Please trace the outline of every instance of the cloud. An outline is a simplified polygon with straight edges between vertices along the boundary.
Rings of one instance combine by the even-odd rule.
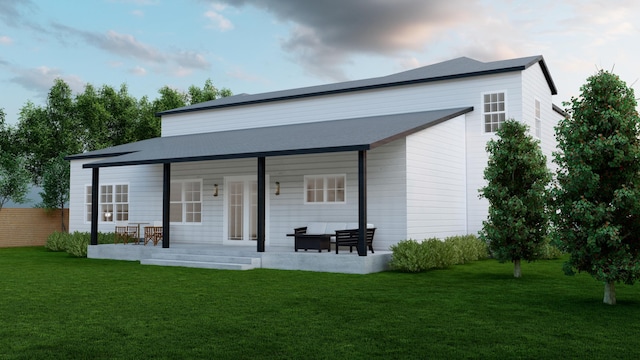
[[[104,34],[76,29],[59,23],[55,23],[51,26],[61,34],[61,41],[68,41],[68,34],[81,39],[89,45],[100,48],[110,53],[114,54],[127,58],[131,58],[158,65],[163,65],[171,67],[177,66],[183,69],[179,74],[196,69],[209,69],[211,65],[202,54],[191,51],[179,51],[165,52],[145,43],[141,42],[132,35],[119,33],[115,31],[111,30]]]
[[[13,41],[10,37],[6,36],[0,36],[0,45],[10,45],[14,42]]]
[[[139,76],[144,76],[147,74],[147,70],[144,68],[140,66],[136,66],[128,71],[131,72],[129,73]]]
[[[0,23],[3,23],[11,27],[18,28],[29,28],[38,31],[44,31],[44,29],[38,24],[31,20],[31,15],[37,12],[38,8],[32,0],[0,0]]]
[[[210,20],[211,24],[206,27],[209,28],[214,28],[218,29],[222,31],[227,31],[233,29],[234,27],[230,20],[226,18],[218,12],[213,10],[210,10],[205,12],[204,16]]]
[[[56,68],[50,68],[45,66],[41,66],[36,68],[16,68],[12,71],[17,75],[9,81],[23,86],[25,88],[37,92],[41,97],[45,98],[56,78],[60,78],[66,82],[69,85],[73,92],[82,92],[86,83],[77,76],[73,75],[66,75]]]
[[[139,10],[134,10],[130,13],[133,15],[137,17],[144,17],[145,14],[144,11],[137,9]]]
[[[283,40],[282,47],[312,73],[324,76],[334,80],[344,80],[345,76],[340,67],[349,62],[354,54],[369,54],[386,56],[424,50],[428,42],[438,38],[446,30],[452,27],[472,20],[483,12],[476,1],[459,0],[439,1],[411,0],[353,0],[347,1],[339,0],[317,1],[282,0],[275,2],[267,0],[220,0],[232,6],[250,5],[271,13],[284,22],[289,22],[293,24],[289,37]]]

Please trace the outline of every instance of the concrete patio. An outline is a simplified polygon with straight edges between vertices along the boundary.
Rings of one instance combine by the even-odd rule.
[[[139,261],[144,265],[177,266],[217,269],[246,270],[258,268],[360,274],[369,274],[388,270],[392,252],[376,250],[374,254],[368,252],[367,256],[358,256],[356,252],[350,253],[347,247],[341,248],[339,254],[333,252],[301,251],[295,252],[293,247],[267,247],[265,252],[261,253],[257,252],[255,247],[212,245],[173,244],[167,249],[158,246],[135,244],[107,244],[88,246],[88,258]]]

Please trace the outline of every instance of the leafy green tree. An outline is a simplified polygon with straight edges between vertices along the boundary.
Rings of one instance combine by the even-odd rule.
[[[50,160],[61,154],[70,154],[79,153],[84,149],[80,137],[82,130],[81,124],[77,119],[74,101],[70,87],[62,79],[56,79],[48,95],[47,102],[44,107],[35,106],[33,103],[29,102],[21,109],[17,131],[16,135],[26,159],[27,168],[31,174],[33,183],[37,185],[42,184],[45,168]]]
[[[211,79],[207,79],[202,89],[199,88],[193,85],[189,87],[187,97],[189,104],[195,104],[217,99],[221,97],[231,96],[231,93],[229,89],[224,88],[220,90],[213,86]]]
[[[571,99],[567,117],[559,123],[556,129],[559,150],[554,160],[558,166],[557,175],[557,186],[553,189],[554,203],[558,211],[552,216],[555,229],[553,238],[558,246],[571,255],[564,267],[565,273],[586,272],[605,284],[603,303],[616,304],[615,283],[622,282],[632,285],[640,275],[640,121],[633,89],[629,87],[615,74],[602,70],[589,78],[581,88],[581,96]]]
[[[10,126],[6,125],[4,110],[0,108],[0,210],[10,200],[19,203],[25,202],[30,180],[30,174],[25,168],[24,160],[20,153],[15,141],[15,130]]]
[[[487,185],[480,189],[480,196],[489,200],[489,210],[488,219],[483,222],[483,228],[480,234],[481,239],[485,240],[494,256],[500,261],[512,261],[514,265],[514,277],[521,278],[521,260],[531,261],[538,258],[548,229],[548,214],[546,210],[546,188],[552,177],[546,165],[546,159],[539,148],[539,142],[527,134],[527,126],[514,120],[507,120],[497,132],[497,138],[489,141],[486,148],[489,154],[488,164],[484,172],[484,177],[487,181]]]
[[[59,210],[61,221],[61,231],[66,231],[64,219],[64,210],[65,206],[69,200],[70,182],[70,166],[69,162],[65,160],[63,156],[59,156],[49,161],[44,172],[42,186],[44,191],[39,193],[43,201],[37,206],[50,210]]]

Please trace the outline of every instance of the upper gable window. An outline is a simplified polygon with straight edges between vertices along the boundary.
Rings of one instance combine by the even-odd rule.
[[[484,130],[487,133],[491,133],[495,132],[500,128],[501,124],[505,122],[506,118],[506,107],[505,92],[496,92],[492,93],[487,93],[483,94],[483,108]]]

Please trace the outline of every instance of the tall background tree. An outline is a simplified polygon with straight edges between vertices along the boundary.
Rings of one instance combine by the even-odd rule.
[[[126,84],[122,84],[117,90],[107,85],[97,88],[90,84],[86,85],[84,91],[74,96],[69,85],[60,79],[56,79],[48,94],[45,106],[37,106],[28,101],[21,110],[17,129],[7,132],[15,138],[20,154],[24,154],[24,161],[19,157],[6,157],[19,162],[27,169],[33,184],[42,186],[43,190],[40,194],[43,201],[39,205],[49,209],[58,209],[62,211],[69,197],[69,163],[63,160],[67,155],[90,151],[160,136],[161,132],[160,119],[155,116],[158,112],[232,95],[230,89],[216,89],[209,78],[201,89],[192,85],[186,93],[166,86],[158,90],[159,97],[151,101],[146,96],[138,100],[129,93]]]
[[[16,203],[23,203],[26,199],[25,197],[28,190],[28,186],[30,182],[30,175],[26,169],[24,159],[20,153],[20,149],[17,145],[15,137],[15,129],[5,123],[5,111],[0,107],[0,210],[10,200]]]
[[[539,142],[527,134],[527,126],[514,120],[507,120],[497,132],[497,138],[489,141],[486,147],[489,155],[488,163],[483,175],[488,184],[480,190],[480,196],[489,200],[489,210],[488,219],[484,221],[480,237],[487,242],[493,256],[502,262],[511,261],[514,265],[514,277],[521,278],[521,260],[531,261],[538,258],[548,229],[548,214],[546,210],[546,188],[552,177],[546,165],[546,159],[539,147]]]
[[[557,184],[553,192],[557,212],[553,215],[554,240],[559,247],[569,253],[571,258],[564,265],[565,274],[585,271],[604,284],[604,304],[616,304],[615,283],[622,282],[632,285],[640,275],[640,121],[633,89],[629,87],[615,74],[602,70],[589,78],[581,88],[581,96],[571,99],[568,117],[560,122],[556,129],[559,151],[554,155],[557,166]]]

